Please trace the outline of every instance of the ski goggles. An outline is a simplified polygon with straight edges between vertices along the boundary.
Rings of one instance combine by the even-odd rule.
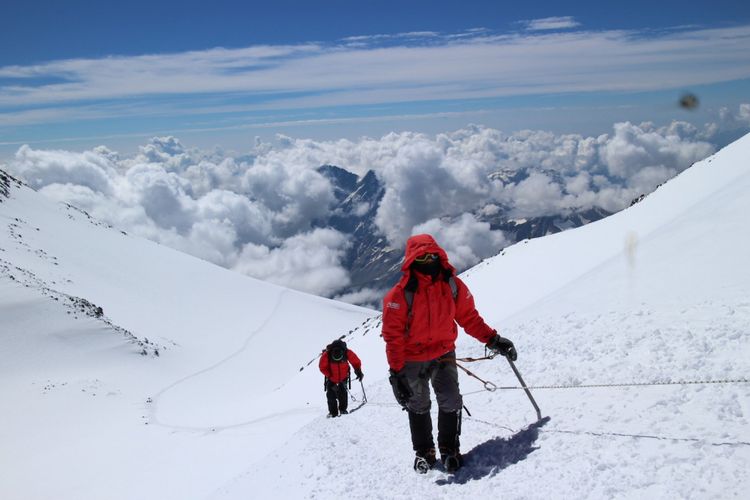
[[[435,253],[427,253],[414,258],[414,262],[421,264],[427,263],[439,259],[439,255]]]

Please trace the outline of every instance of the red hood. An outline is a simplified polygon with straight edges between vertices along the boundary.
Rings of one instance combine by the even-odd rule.
[[[406,242],[405,258],[401,269],[404,274],[402,280],[408,280],[409,274],[409,269],[415,258],[426,253],[435,253],[439,255],[442,267],[451,271],[452,274],[455,274],[455,268],[449,262],[446,252],[440,247],[432,236],[428,234],[419,234],[410,237]]]

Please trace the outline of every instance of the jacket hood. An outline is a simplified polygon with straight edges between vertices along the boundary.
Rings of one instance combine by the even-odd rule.
[[[440,247],[432,236],[428,234],[419,234],[410,237],[406,242],[405,258],[401,269],[404,274],[404,278],[408,279],[410,271],[410,267],[416,257],[426,253],[435,253],[439,255],[441,266],[445,269],[449,270],[451,274],[455,274],[455,268],[449,263],[447,254],[442,247]]]
[[[330,350],[338,348],[341,349],[347,349],[347,345],[346,344],[343,340],[339,339],[335,340],[326,347],[326,350]]]

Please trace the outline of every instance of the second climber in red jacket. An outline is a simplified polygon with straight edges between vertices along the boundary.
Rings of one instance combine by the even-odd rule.
[[[342,414],[347,414],[348,400],[347,384],[350,378],[349,363],[353,367],[357,380],[361,380],[363,376],[360,359],[352,350],[348,349],[346,343],[339,339],[328,345],[321,355],[318,367],[325,377],[324,387],[326,391],[327,402],[329,411],[328,417],[336,417]]]
[[[450,264],[446,253],[429,234],[411,236],[407,241],[401,280],[385,295],[383,305],[382,336],[386,344],[386,354],[390,369],[390,381],[396,398],[400,405],[408,411],[413,448],[416,453],[413,469],[424,474],[436,464],[436,453],[432,432],[430,384],[435,392],[438,408],[438,445],[445,470],[453,472],[462,465],[463,460],[459,450],[459,438],[461,427],[462,398],[459,390],[455,351],[458,325],[493,351],[515,360],[516,352],[512,341],[502,337],[482,319],[475,307],[474,299],[467,287],[455,274],[455,268]]]

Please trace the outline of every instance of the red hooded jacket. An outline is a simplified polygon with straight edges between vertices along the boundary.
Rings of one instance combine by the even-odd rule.
[[[346,380],[350,376],[349,363],[351,363],[355,370],[361,370],[361,361],[357,355],[351,349],[347,349],[347,353],[345,359],[339,362],[330,360],[330,357],[325,350],[320,357],[319,368],[326,378],[332,382],[337,384]]]
[[[457,336],[457,323],[470,335],[486,344],[495,334],[495,330],[486,324],[477,311],[473,297],[465,284],[455,274],[455,269],[448,261],[447,254],[429,234],[411,236],[407,241],[404,263],[401,268],[403,275],[399,282],[385,295],[383,303],[382,335],[386,343],[386,354],[390,368],[398,372],[407,361],[429,361],[454,350]],[[434,280],[425,274],[414,272],[419,284],[414,295],[410,316],[404,292],[405,287],[411,274],[410,267],[415,258],[426,253],[438,254],[443,268],[451,272],[457,286],[457,295],[455,300],[449,283],[441,278]]]

